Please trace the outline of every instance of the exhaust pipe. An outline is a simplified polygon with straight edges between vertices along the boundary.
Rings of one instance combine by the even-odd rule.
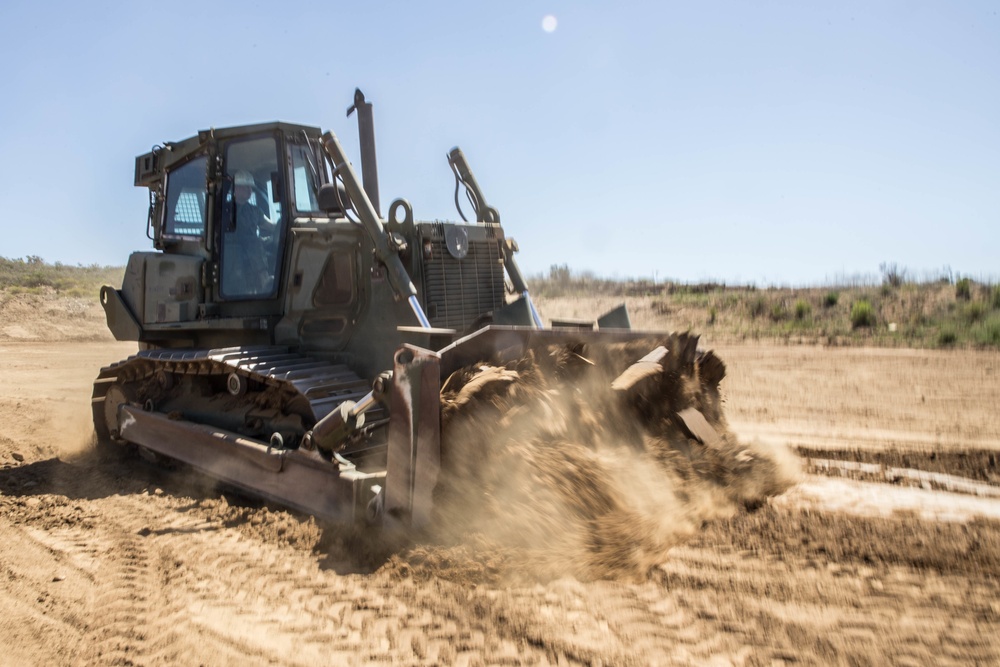
[[[356,87],[353,105],[347,111],[348,118],[356,109],[358,113],[359,137],[361,156],[363,186],[374,209],[379,218],[381,219],[380,206],[377,162],[374,131],[373,110],[373,104],[366,101],[364,94],[360,89]]]

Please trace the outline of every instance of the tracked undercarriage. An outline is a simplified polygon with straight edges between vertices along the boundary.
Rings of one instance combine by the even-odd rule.
[[[360,378],[347,367],[292,352],[285,346],[249,346],[208,350],[148,350],[103,369],[95,382],[94,400],[95,424],[105,426],[100,435],[116,437],[114,412],[122,402],[137,402],[150,411],[172,414],[189,421],[220,426],[240,435],[268,442],[276,448],[296,448],[307,429],[346,400],[357,401],[370,391],[370,383]],[[374,409],[368,423],[376,426],[383,418],[384,410]]]
[[[183,461],[230,484],[301,509],[337,519],[351,519],[359,514],[375,518],[379,482],[384,479],[385,443],[385,411],[380,406],[369,413],[368,426],[354,432],[340,455],[300,447],[304,434],[338,405],[364,397],[371,385],[343,366],[291,352],[285,347],[261,346],[210,350],[148,350],[103,369],[95,382],[93,400],[94,422],[100,438],[130,442]],[[319,485],[326,485],[332,475],[341,478],[345,490],[336,497],[324,499],[311,492]]]

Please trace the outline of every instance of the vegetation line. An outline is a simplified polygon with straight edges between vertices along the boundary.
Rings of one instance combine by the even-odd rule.
[[[9,295],[23,293],[49,293],[54,292],[61,295],[97,299],[101,285],[106,284],[120,285],[124,271],[123,267],[100,266],[95,264],[87,266],[70,266],[57,262],[51,265],[38,256],[29,256],[22,259],[9,259],[0,257],[0,290]]]
[[[672,330],[688,329],[721,339],[754,340],[800,340],[832,344],[946,348],[965,347],[1000,349],[1000,284],[975,280],[945,272],[931,280],[915,280],[911,273],[894,265],[883,264],[881,282],[821,287],[761,287],[710,282],[694,284],[630,279],[602,279],[586,273],[576,273],[565,266],[552,266],[549,273],[528,280],[545,317],[579,317],[572,303],[595,298],[613,298],[627,302],[636,327]],[[36,256],[16,259],[0,258],[0,304],[19,294],[50,295],[97,300],[101,285],[121,285],[124,267],[51,264]]]
[[[547,275],[534,276],[529,281],[543,313],[549,317],[581,317],[570,304],[574,301],[598,297],[626,300],[635,324],[643,328],[692,329],[720,339],[802,340],[830,344],[949,348],[953,347],[1000,348],[1000,283],[980,282],[945,271],[931,280],[915,280],[912,273],[893,264],[882,264],[882,281],[819,287],[762,287],[709,282],[694,284],[631,279],[611,280],[574,272],[564,265],[552,267]]]

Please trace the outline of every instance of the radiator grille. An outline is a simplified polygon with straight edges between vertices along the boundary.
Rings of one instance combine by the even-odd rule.
[[[504,305],[504,278],[499,245],[495,239],[469,241],[468,254],[460,261],[450,254],[443,239],[430,239],[432,257],[424,263],[424,291],[427,316],[433,326],[464,331],[471,327],[480,316],[500,308]]]

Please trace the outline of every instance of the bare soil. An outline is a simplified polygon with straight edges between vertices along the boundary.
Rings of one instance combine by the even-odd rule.
[[[100,460],[90,450],[89,386],[100,367],[135,352],[135,345],[110,342],[88,304],[74,320],[54,303],[5,314],[0,337],[0,581],[0,664],[194,665],[421,664],[639,665],[672,664],[1000,664],[1000,470],[1000,353],[750,345],[715,346],[730,370],[721,387],[730,431],[754,447],[790,447],[803,461],[798,485],[760,505],[704,517],[643,577],[590,578],[517,571],[520,563],[477,542],[389,545],[364,532],[333,526],[225,491],[200,475],[157,468],[137,461]]]

